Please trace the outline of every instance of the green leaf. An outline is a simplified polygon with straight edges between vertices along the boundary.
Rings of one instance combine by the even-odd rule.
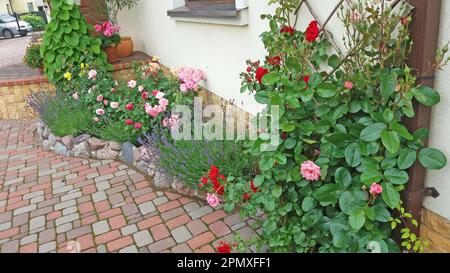
[[[271,193],[272,191],[272,196],[276,198],[279,198],[281,196],[282,192],[282,187],[279,185],[275,185],[272,190]]]
[[[261,175],[257,175],[254,179],[254,183],[255,187],[259,187],[263,184],[264,180],[264,176]]]
[[[394,114],[391,109],[387,108],[383,111],[383,117],[387,123],[388,122],[389,122],[393,120],[394,116]]]
[[[357,143],[353,143],[349,145],[348,145],[346,149],[345,150],[345,154],[346,162],[352,167],[356,167],[361,164],[361,155],[359,151],[358,145]]]
[[[285,165],[287,162],[287,158],[285,154],[280,153],[276,153],[274,156],[274,159],[277,163],[281,165]]]
[[[263,157],[259,162],[261,170],[266,171],[272,169],[274,165],[274,161],[273,158],[269,157]]]
[[[360,137],[363,141],[370,142],[371,142],[375,141],[379,139],[381,135],[381,132],[386,129],[386,125],[382,123],[376,123],[368,126],[361,132]]]
[[[274,210],[276,205],[275,201],[271,200],[266,200],[264,203],[264,205],[267,211],[268,210],[270,212]]]
[[[310,197],[305,197],[302,203],[302,207],[303,211],[307,212],[311,210],[311,209],[315,207],[315,202],[314,198]]]
[[[421,150],[418,157],[420,162],[425,168],[433,170],[439,170],[445,167],[447,163],[447,160],[445,155],[440,151],[436,149],[430,148],[426,148]]]
[[[392,73],[391,72],[390,74],[388,70],[385,70],[381,73],[380,78],[380,85],[381,93],[384,98],[388,98],[394,93],[396,85],[396,74]]]
[[[383,176],[378,170],[372,169],[370,170],[368,170],[362,174],[360,178],[362,183],[366,185],[371,185],[380,181],[383,177]]]
[[[388,183],[382,183],[383,192],[382,195],[383,199],[388,206],[392,209],[395,209],[400,203],[400,195],[398,191],[394,188],[392,184]]]
[[[345,168],[341,167],[337,169],[335,173],[335,179],[337,184],[344,188],[345,188],[351,185],[352,181],[352,178],[349,170]]]
[[[397,185],[401,185],[407,183],[409,180],[409,176],[407,172],[402,170],[394,169],[388,169],[390,170],[386,170],[384,174],[386,180],[391,183]]]
[[[275,84],[278,80],[278,75],[276,71],[268,73],[263,76],[262,81],[264,85],[271,85]]]
[[[397,160],[397,167],[398,165],[399,169],[404,170],[409,168],[414,164],[417,159],[417,154],[415,150],[409,148],[405,148],[400,151],[399,156]]]
[[[335,96],[338,90],[338,88],[334,85],[330,83],[322,83],[318,85],[316,89],[319,96],[323,98],[330,98]]]
[[[413,89],[415,99],[422,104],[428,106],[433,106],[439,103],[440,101],[440,97],[439,93],[435,90],[431,88],[424,86],[422,86],[417,88]]]
[[[396,132],[385,130],[383,130],[381,134],[382,143],[390,153],[394,154],[397,153],[400,147],[400,140],[398,135]]]
[[[328,60],[328,65],[333,68],[339,67],[338,66],[340,63],[341,62],[339,56],[335,54],[334,54],[330,56]]]
[[[375,220],[385,223],[387,223],[389,220],[391,216],[389,211],[384,207],[380,205],[378,205],[373,207],[375,211]]]
[[[410,134],[408,130],[404,125],[397,122],[393,122],[390,124],[390,128],[394,131],[398,133],[399,135],[408,140],[412,140],[414,139],[412,135]]]
[[[336,145],[339,145],[350,140],[351,140],[350,135],[345,133],[334,133],[325,137],[326,141],[327,141]]]
[[[357,208],[359,209],[355,209],[351,214],[349,218],[349,223],[353,230],[359,230],[363,227],[366,220],[365,214],[363,209],[361,208]]]
[[[319,202],[326,203],[330,203],[334,204],[337,203],[339,195],[339,188],[337,184],[325,184],[314,192],[313,195]]]

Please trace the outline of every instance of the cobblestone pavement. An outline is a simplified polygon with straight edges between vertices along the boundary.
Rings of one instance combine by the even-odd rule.
[[[32,121],[24,122],[0,121],[0,253],[21,252],[75,252],[78,248],[82,252],[213,252],[219,241],[223,239],[231,242],[234,233],[239,232],[243,238],[249,238],[253,233],[250,225],[252,220],[244,221],[240,220],[238,214],[228,215],[221,209],[215,210],[201,202],[172,193],[153,190],[145,177],[119,162],[92,160],[65,157],[44,151],[37,145],[30,128]]]
[[[27,67],[23,62],[23,58],[25,54],[27,47],[31,41],[31,36],[27,36],[25,37],[20,37],[12,39],[8,39],[0,38],[0,81],[5,80],[11,80],[36,77],[40,75],[37,70],[33,70]]]

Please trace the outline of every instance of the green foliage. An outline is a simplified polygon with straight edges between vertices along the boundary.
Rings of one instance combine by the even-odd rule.
[[[31,68],[34,69],[42,68],[43,66],[43,60],[40,54],[40,49],[41,45],[39,44],[31,44],[27,47],[25,55],[23,60],[26,65]]]
[[[33,31],[41,31],[45,29],[46,24],[44,20],[45,19],[40,16],[35,14],[28,14],[20,16],[20,19],[26,22],[31,25]]]
[[[90,57],[94,59],[97,64],[106,64],[106,55],[101,49],[101,40],[90,36],[89,31],[92,31],[92,26],[87,24],[85,18],[81,15],[79,7],[72,2],[59,0],[52,0],[51,4],[52,8],[51,17],[51,21],[47,26],[43,38],[43,42],[40,53],[44,59],[45,69],[45,73],[48,77],[50,81],[58,86],[62,83],[63,76],[71,65],[77,66],[82,63],[84,58]]]
[[[238,205],[242,205],[241,214],[245,216],[255,215],[258,209],[263,211],[267,216],[262,224],[263,232],[260,239],[275,252],[368,252],[373,243],[379,244],[381,252],[398,252],[400,249],[391,238],[391,228],[409,224],[391,216],[392,211],[399,210],[402,218],[412,218],[401,207],[400,195],[409,179],[406,170],[418,160],[427,169],[442,169],[447,162],[443,152],[423,146],[428,133],[424,128],[411,133],[403,124],[402,119],[415,116],[413,105],[414,101],[430,106],[437,104],[440,99],[438,92],[428,87],[417,86],[416,77],[405,64],[412,44],[407,24],[400,24],[402,18],[411,10],[408,4],[400,4],[399,9],[391,10],[386,3],[385,9],[379,9],[370,2],[354,1],[350,7],[341,9],[340,17],[347,30],[344,41],[351,54],[343,60],[329,50],[330,44],[323,35],[315,42],[306,42],[305,33],[297,31],[292,33],[279,30],[291,24],[289,18],[299,1],[279,0],[275,15],[263,15],[269,22],[270,30],[260,35],[268,52],[266,63],[248,61],[249,68],[242,75],[242,92],[248,91],[254,94],[257,101],[270,107],[275,105],[280,107],[281,142],[276,151],[265,151],[261,145],[267,144],[268,140],[261,138],[248,144],[248,151],[258,159],[259,170],[254,179],[254,185],[260,188],[246,202],[242,202],[242,194],[248,191],[248,179],[233,177],[227,184],[225,196],[225,209],[230,211]],[[308,160],[313,161],[321,170],[319,181],[310,181],[300,173],[300,166]],[[403,227],[402,233],[407,241],[400,246],[407,250],[422,251],[419,237]],[[350,12],[358,11],[363,18],[356,22],[350,19]],[[263,68],[267,71],[261,83],[255,77]],[[445,59],[441,55],[434,67],[442,67]],[[274,57],[281,59],[279,63],[270,62]],[[381,194],[375,191],[378,186],[383,190]]]

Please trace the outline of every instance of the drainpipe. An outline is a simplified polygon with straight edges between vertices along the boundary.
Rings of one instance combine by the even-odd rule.
[[[414,44],[408,65],[417,70],[419,74],[427,70],[430,64],[434,63],[438,43],[441,7],[441,0],[408,0],[415,8],[413,15],[413,22],[411,25],[411,33],[414,40]],[[413,216],[419,223],[419,228],[412,225],[408,227],[417,234],[420,234],[420,225],[423,200],[425,196],[431,196],[435,198],[439,195],[435,189],[425,188],[425,183],[426,169],[417,162],[409,171],[410,180],[408,184],[407,189],[403,194],[403,198],[405,210],[411,212]],[[431,114],[431,108],[420,104],[416,102],[414,106],[416,114],[415,118],[404,120],[408,128],[412,132],[420,128],[430,128]],[[435,71],[431,72],[419,78],[417,83],[421,85],[433,88],[435,76]],[[428,146],[428,139],[424,143]]]

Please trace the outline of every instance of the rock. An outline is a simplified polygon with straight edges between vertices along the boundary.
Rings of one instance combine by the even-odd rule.
[[[109,142],[109,146],[112,150],[117,151],[121,151],[122,149],[122,144],[115,142]]]
[[[124,162],[128,164],[133,165],[135,164],[134,155],[135,146],[130,142],[124,142],[122,146],[122,158]]]
[[[43,136],[44,128],[39,126],[37,128],[37,134],[42,140]]]
[[[97,150],[105,148],[108,143],[109,142],[105,141],[93,137],[89,139],[88,142],[91,149],[92,150]]]
[[[57,137],[54,135],[50,133],[48,137],[48,140],[55,143],[55,145],[57,141]]]
[[[113,150],[109,148],[105,148],[97,151],[97,157],[98,159],[113,160],[118,158],[119,152],[117,151],[113,151]]]
[[[91,156],[90,149],[90,148],[87,142],[81,142],[83,143],[76,144],[73,148],[72,150],[74,157],[81,157],[88,158]]]
[[[155,186],[161,189],[166,189],[171,187],[173,182],[173,178],[169,175],[163,173],[159,171],[158,170],[155,174],[154,178],[153,178]]]
[[[43,134],[42,135],[44,139],[47,139],[49,136],[51,132],[50,131],[48,127],[45,127],[43,131]]]
[[[42,148],[46,151],[52,151],[54,146],[56,143],[57,142],[53,142],[49,140],[44,140],[42,143]]]
[[[78,136],[74,138],[73,137],[73,142],[74,144],[78,144],[86,141],[90,139],[92,137],[88,134],[83,134],[79,136]]]
[[[69,135],[64,137],[61,140],[64,145],[68,148],[71,149],[73,146],[73,136]]]
[[[53,149],[54,149],[54,152],[60,155],[67,156],[68,154],[68,150],[65,145],[59,142],[56,142],[56,143]]]

